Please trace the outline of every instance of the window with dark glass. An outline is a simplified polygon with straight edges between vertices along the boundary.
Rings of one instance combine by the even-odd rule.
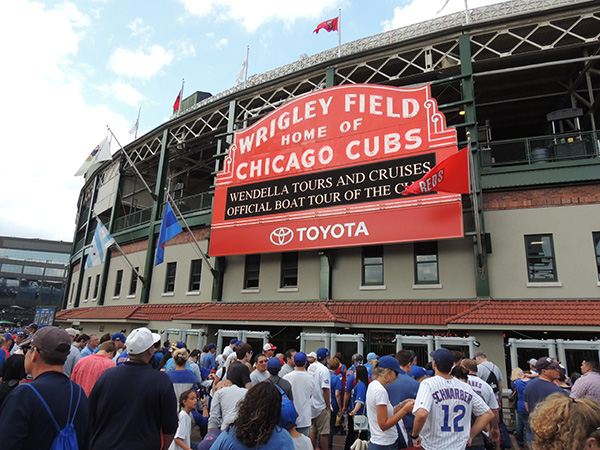
[[[87,280],[87,285],[86,289],[85,300],[87,300],[89,299],[89,295],[91,286],[91,275]]]
[[[594,232],[593,235],[594,248],[595,250],[596,262],[598,277],[599,282],[600,280],[600,232]]]
[[[260,263],[260,255],[246,255],[245,259],[244,282],[244,289],[253,289],[259,287]]]
[[[528,278],[530,282],[552,282],[558,280],[555,262],[555,256],[553,246],[553,239],[551,234],[546,235],[525,235],[525,243],[527,260]]]
[[[120,296],[123,274],[123,270],[118,270],[116,274],[115,286],[114,291],[114,297],[116,297]]]
[[[383,255],[383,246],[370,246],[368,247],[364,247],[362,251],[362,286],[380,286],[384,284]]]
[[[100,274],[97,274],[95,279],[94,290],[93,299],[96,299],[98,294],[99,285],[100,281]]]
[[[131,296],[135,296],[137,287],[137,280],[138,282],[137,272],[139,271],[139,267],[135,267],[135,270],[132,270],[129,288],[129,292],[128,295]]]
[[[174,292],[177,265],[176,261],[167,263],[166,272],[164,292],[169,293]]]
[[[288,252],[286,253],[282,253],[281,258],[281,275],[280,286],[281,288],[292,287],[298,287],[298,252]]]
[[[438,246],[436,241],[429,242],[420,242],[414,243],[415,273],[415,284],[439,284]]]
[[[190,274],[188,290],[190,292],[199,292],[200,290],[201,273],[202,265],[202,259],[191,260]]]

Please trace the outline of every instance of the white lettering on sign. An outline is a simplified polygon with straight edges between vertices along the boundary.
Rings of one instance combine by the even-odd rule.
[[[362,222],[357,223],[352,222],[350,223],[338,224],[323,226],[314,226],[297,228],[298,236],[298,240],[301,242],[305,240],[313,241],[319,238],[326,240],[330,238],[338,239],[345,236],[351,238],[361,236],[359,235],[370,236],[366,224]]]

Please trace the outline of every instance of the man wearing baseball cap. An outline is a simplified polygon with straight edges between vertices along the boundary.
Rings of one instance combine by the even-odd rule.
[[[316,361],[308,367],[308,372],[313,375],[314,385],[314,389],[312,398],[311,433],[311,439],[313,444],[313,448],[319,448],[322,450],[327,450],[329,444],[330,424],[331,404],[330,406],[331,395],[330,391],[331,381],[329,371],[326,366],[329,356],[329,352],[327,348],[319,348],[316,353]]]
[[[455,361],[454,356],[449,350],[442,348],[431,353],[435,375],[421,382],[413,410],[415,417],[411,438],[415,447],[421,447],[426,450],[464,450],[466,446],[470,445],[472,438],[478,434],[490,423],[494,416],[490,409],[479,395],[467,384],[449,375]],[[475,421],[471,424],[472,415],[476,416]]]
[[[2,439],[1,447],[12,450],[23,449],[49,449],[59,432],[54,423],[54,419],[62,431],[66,426],[70,418],[73,418],[73,424],[79,448],[84,449],[89,447],[90,440],[91,420],[88,400],[82,388],[63,374],[62,368],[70,349],[71,339],[65,330],[52,326],[43,327],[33,335],[22,342],[21,347],[25,354],[25,371],[33,377],[33,382],[18,386],[6,397],[0,416],[0,435]]]
[[[164,372],[153,370],[149,362],[154,352],[154,344],[160,340],[160,335],[151,332],[148,328],[142,327],[132,331],[126,339],[126,349],[130,359],[119,366],[106,370],[99,378],[90,394],[90,406],[94,424],[91,445],[91,450],[124,450],[134,448],[142,448],[150,450],[158,450],[169,447],[178,425],[177,406],[173,385],[170,379]]]
[[[307,360],[307,355],[303,352],[297,352],[294,356],[295,369],[282,378],[291,384],[293,395],[293,401],[298,414],[298,418],[296,424],[296,429],[301,433],[308,437],[310,435],[311,421],[311,399],[314,389],[314,384],[313,377],[306,371],[305,367]]]
[[[268,343],[263,346],[263,352],[264,354],[267,358],[268,359],[272,358],[277,347],[270,343]]]
[[[524,399],[526,408],[529,413],[533,412],[534,408],[538,403],[544,401],[551,393],[559,393],[567,395],[565,391],[556,385],[554,381],[560,379],[560,366],[559,362],[549,357],[541,357],[536,362],[536,369],[539,375],[528,383],[524,391]]]

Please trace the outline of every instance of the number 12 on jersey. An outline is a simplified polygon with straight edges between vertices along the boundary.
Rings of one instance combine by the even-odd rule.
[[[465,406],[459,404],[454,406],[453,411],[453,418],[450,417],[450,405],[442,404],[443,416],[443,424],[440,431],[447,432],[460,432],[464,431],[464,426],[461,425],[460,422],[464,417],[466,412]],[[449,425],[451,420],[453,427]]]

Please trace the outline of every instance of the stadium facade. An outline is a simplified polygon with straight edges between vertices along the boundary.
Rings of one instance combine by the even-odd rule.
[[[358,40],[310,57],[249,79],[247,83],[210,97],[198,92],[184,101],[181,113],[124,148],[87,179],[80,196],[63,309],[56,320],[96,334],[147,326],[166,336],[184,338],[194,345],[240,337],[257,346],[269,340],[280,347],[313,348],[324,344],[349,356],[357,350],[383,354],[411,347],[425,360],[427,352],[442,346],[473,354],[479,346],[496,363],[506,358],[506,369],[525,364],[528,358],[551,354],[575,371],[582,359],[599,359],[600,345],[595,342],[600,322],[600,175],[598,120],[600,89],[600,15],[597,1],[557,0],[516,0],[471,10],[469,16],[459,13]],[[378,241],[325,242],[313,229],[314,244],[282,252],[262,244],[259,232],[274,216],[238,214],[237,221],[216,223],[213,213],[230,214],[221,195],[225,176],[235,163],[240,172],[244,155],[239,135],[271,120],[272,128],[262,127],[274,136],[285,107],[299,123],[291,108],[306,98],[322,99],[304,105],[305,118],[312,117],[312,105],[324,107],[337,91],[352,92],[358,100],[363,89],[417,92],[425,86],[442,116],[433,114],[429,125],[454,134],[453,151],[471,145],[475,195],[433,196],[435,204],[452,203],[453,213],[434,219],[428,216],[427,197],[387,209],[388,203],[378,203],[377,221],[388,233]],[[155,251],[167,196],[191,228],[166,243],[164,263],[154,266]],[[99,217],[128,257],[113,248],[104,264],[85,269],[86,253]],[[339,236],[362,220],[357,205],[336,208]],[[298,136],[298,149],[327,147],[317,128],[313,134]],[[281,180],[271,176],[261,181],[259,198],[281,185]],[[276,237],[284,243],[286,231],[295,228],[278,215]],[[309,210],[304,217],[326,219],[320,210]],[[368,143],[358,140],[355,149],[368,155]],[[295,139],[293,134],[281,141],[281,147]],[[270,158],[263,167],[279,168]],[[370,112],[380,112],[377,98]]]

